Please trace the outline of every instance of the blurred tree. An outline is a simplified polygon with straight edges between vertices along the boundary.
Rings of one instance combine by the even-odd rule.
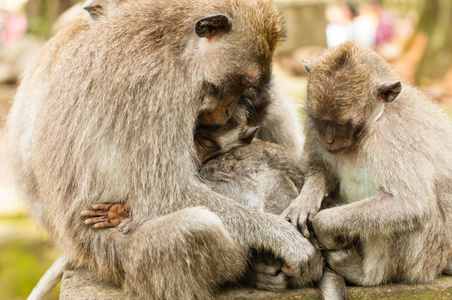
[[[420,18],[417,29],[418,32],[422,31],[427,33],[429,37],[429,41],[423,58],[417,73],[417,82],[427,84],[432,80],[442,78],[449,69],[452,68],[452,0],[422,0],[421,4]]]
[[[29,0],[26,6],[26,11],[27,17],[29,21],[29,32],[40,35],[47,38],[50,34],[50,30],[53,23],[58,17],[62,13],[69,8],[81,0]]]

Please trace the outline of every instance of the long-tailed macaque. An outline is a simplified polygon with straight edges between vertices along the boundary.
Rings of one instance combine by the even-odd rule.
[[[305,62],[309,75],[308,91],[305,152],[309,161],[304,185],[299,196],[283,214],[306,235],[307,221],[311,221],[317,239],[327,250],[327,262],[332,269],[343,276],[349,282],[359,285],[373,285],[391,282],[419,283],[433,281],[442,271],[449,272],[452,256],[452,124],[449,118],[417,89],[401,82],[398,76],[384,59],[371,50],[351,41],[327,51],[312,64]],[[338,206],[318,211],[325,194],[330,194]]]
[[[282,37],[281,22],[277,9],[268,1],[204,1],[176,1],[138,0],[125,2],[90,22],[70,26],[62,31],[44,47],[35,63],[23,78],[8,123],[11,146],[22,187],[30,202],[41,208],[39,218],[49,230],[71,265],[86,265],[101,277],[122,285],[126,291],[138,298],[210,298],[220,284],[237,280],[245,273],[250,249],[265,250],[284,261],[288,275],[298,276],[318,259],[316,249],[281,217],[254,210],[212,191],[197,175],[193,137],[198,116],[223,104],[224,112],[214,116],[218,125],[225,123],[242,97],[259,97],[271,84],[271,65],[275,51]],[[296,113],[287,109],[291,105],[274,95],[260,118],[262,132],[271,140],[281,143],[298,153],[303,137],[292,128],[298,128]],[[121,224],[123,232],[134,231],[126,235],[111,229],[99,231],[82,224],[81,210],[95,203],[124,202],[130,200],[132,216]],[[173,288],[166,289],[170,281]]]

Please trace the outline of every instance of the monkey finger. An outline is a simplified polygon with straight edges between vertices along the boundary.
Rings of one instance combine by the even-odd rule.
[[[298,226],[298,218],[297,218],[295,213],[290,210],[286,212],[286,211],[282,213],[282,215],[286,221],[290,223],[293,226],[297,228]]]
[[[93,206],[92,204],[92,209],[97,210],[104,210],[108,211],[113,205],[114,204],[94,204]]]
[[[305,222],[299,222],[298,225],[300,231],[303,236],[307,238],[310,238],[310,234],[306,220],[303,221]]]
[[[307,220],[310,222],[312,222],[314,218],[318,211],[310,211],[308,214]]]
[[[86,210],[81,212],[81,216],[88,217],[97,217],[106,216],[108,213],[108,211],[100,210]]]
[[[300,276],[299,271],[298,273],[297,268],[293,267],[286,263],[285,262],[280,270],[288,276],[292,277],[296,277]]]
[[[98,223],[109,222],[108,218],[106,217],[96,217],[94,218],[89,218],[84,221],[84,224],[88,225]]]
[[[128,222],[123,222],[117,226],[116,227],[118,231],[124,234],[126,234],[134,230],[134,227],[132,226],[128,226],[126,223]]]
[[[93,226],[94,229],[106,228],[110,227],[114,227],[113,224],[108,221],[106,222],[95,223]]]

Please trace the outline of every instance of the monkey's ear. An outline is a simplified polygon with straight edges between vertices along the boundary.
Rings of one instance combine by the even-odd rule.
[[[255,137],[260,127],[258,126],[254,127],[248,127],[240,136],[240,141],[241,141],[248,144],[252,142],[252,141]]]
[[[379,93],[383,98],[386,102],[390,102],[394,101],[401,91],[402,89],[402,85],[401,81],[396,81],[394,82],[386,82],[381,84],[379,88]]]
[[[100,4],[98,0],[89,0],[84,4],[83,9],[84,9],[88,12],[93,20],[95,20],[102,15],[103,15],[104,11],[104,9]]]
[[[195,30],[197,35],[202,38],[207,38],[209,39],[218,34],[223,33],[230,31],[232,24],[227,16],[222,14],[211,16],[198,20],[195,26]]]
[[[308,73],[311,73],[312,69],[312,67],[311,63],[307,60],[303,58],[302,61],[305,68]]]

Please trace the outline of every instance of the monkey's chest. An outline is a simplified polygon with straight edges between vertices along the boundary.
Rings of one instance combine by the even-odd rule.
[[[376,196],[378,192],[373,175],[369,171],[364,168],[350,164],[345,164],[341,166],[340,165],[338,173],[340,182],[339,189],[339,195],[342,202],[348,203],[355,202],[361,200],[365,198]]]

